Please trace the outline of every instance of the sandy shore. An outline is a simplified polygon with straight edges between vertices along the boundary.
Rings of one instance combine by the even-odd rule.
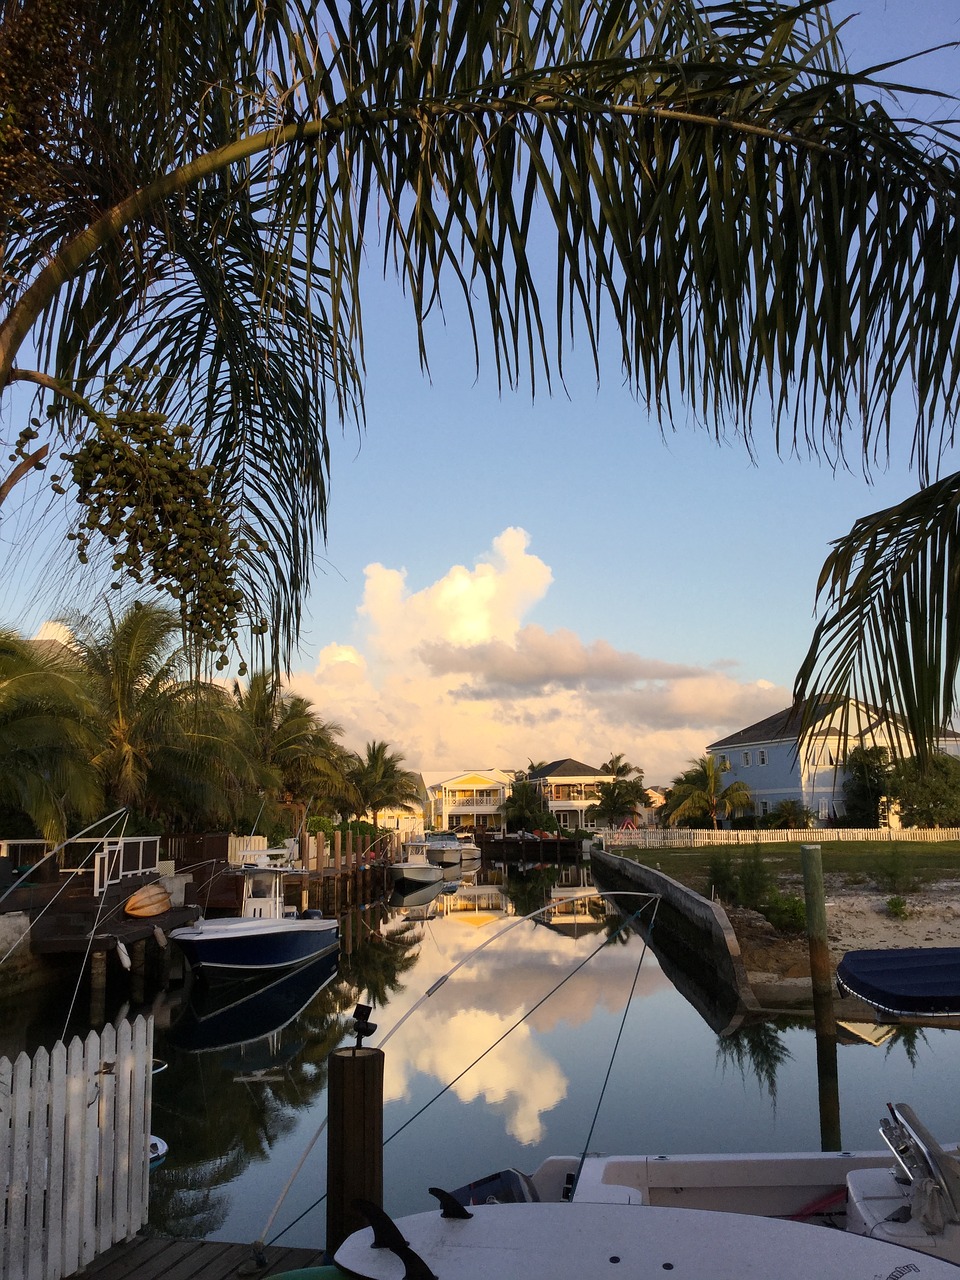
[[[960,881],[954,880],[925,885],[921,891],[904,894],[907,914],[904,918],[894,917],[887,908],[891,893],[875,891],[872,886],[852,887],[828,877],[826,885],[828,940],[834,966],[847,951],[896,947],[931,946],[960,946]],[[809,958],[806,937],[779,935],[767,921],[753,912],[733,910],[728,913],[737,934],[748,976],[762,1004],[798,1001],[809,988]]]

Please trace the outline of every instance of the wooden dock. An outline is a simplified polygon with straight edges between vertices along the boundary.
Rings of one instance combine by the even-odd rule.
[[[130,1241],[117,1244],[99,1256],[83,1271],[76,1273],[77,1280],[174,1280],[228,1280],[239,1275],[265,1277],[300,1268],[323,1265],[322,1250],[268,1246],[264,1250],[268,1265],[262,1269],[244,1265],[253,1263],[253,1246],[218,1242],[139,1234]]]

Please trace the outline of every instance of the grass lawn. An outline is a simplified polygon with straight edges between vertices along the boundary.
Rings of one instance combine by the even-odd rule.
[[[868,890],[874,887],[881,892],[906,892],[941,879],[960,879],[960,841],[935,843],[852,841],[848,843],[832,842],[820,846],[824,875],[840,874],[851,887],[861,885]],[[800,845],[795,843],[756,845],[720,846],[682,850],[624,848],[616,851],[661,871],[698,892],[708,892],[712,860],[730,855],[734,867],[746,857],[760,856],[777,880],[802,876]],[[811,833],[810,843],[816,843],[815,833]]]

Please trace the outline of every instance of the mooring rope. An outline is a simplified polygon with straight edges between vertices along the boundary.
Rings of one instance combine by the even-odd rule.
[[[382,1048],[415,1012],[429,999],[460,969],[491,944],[519,925],[535,919],[557,905],[551,902],[522,917],[517,917],[497,931],[493,936],[474,948],[429,987],[381,1039],[378,1047]],[[265,1240],[287,1195],[303,1168],[310,1153],[327,1126],[328,1117],[324,1116],[291,1174],[265,1224],[260,1236],[251,1246],[255,1258],[261,1258],[266,1244],[273,1244],[325,1200],[326,1192],[283,1228],[269,1242]],[[432,1099],[385,1141],[384,1145],[395,1137],[424,1110],[440,1097],[468,1071],[550,997],[574,974],[608,945],[612,939],[605,939],[604,943],[567,975],[512,1027]],[[639,897],[645,899],[644,904],[620,924],[612,937],[617,936],[651,904],[655,904],[654,919],[660,895],[636,890],[609,892],[592,889],[566,898],[567,902],[590,898]],[[644,954],[648,946],[644,940]]]
[[[643,937],[643,945],[628,998],[626,1003],[598,1099],[597,1104],[575,1175],[573,1186],[578,1182],[588,1152],[607,1086],[612,1072],[613,1064],[617,1054],[627,1018],[639,978],[642,965],[648,949],[648,937]],[[659,905],[659,899],[657,897],[649,927],[652,931]]]

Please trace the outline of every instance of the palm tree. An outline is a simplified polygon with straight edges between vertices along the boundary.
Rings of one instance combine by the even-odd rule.
[[[556,820],[550,812],[539,786],[525,778],[519,778],[511,784],[510,793],[500,807],[508,830],[523,830],[528,831],[537,829],[552,830],[556,828]]]
[[[342,730],[338,724],[324,721],[307,698],[283,690],[280,681],[269,672],[261,671],[251,676],[245,684],[235,682],[232,690],[234,702],[247,727],[262,777],[261,797],[269,801],[271,811],[267,820],[276,820],[277,804],[295,804],[305,812],[308,805],[337,812],[347,809],[354,811],[363,803],[355,786],[349,779],[350,757],[338,740]],[[255,824],[259,813],[252,815]]]
[[[598,801],[586,810],[586,817],[602,826],[615,827],[634,816],[639,808],[645,804],[646,796],[640,779],[619,778],[611,782],[597,784]]]
[[[402,768],[404,757],[400,752],[391,752],[386,742],[374,740],[366,744],[365,756],[356,755],[348,776],[359,798],[353,810],[359,818],[369,811],[372,817],[376,841],[378,829],[378,818],[381,811],[387,808],[396,808],[406,812],[413,812],[415,805],[422,801],[422,790],[418,775]]]
[[[600,766],[600,773],[613,775],[614,780],[629,779],[635,774],[638,781],[642,781],[644,771],[639,767],[633,765],[625,759],[624,753],[618,753],[611,756],[610,760]]]
[[[362,418],[362,269],[379,234],[383,261],[395,266],[427,364],[425,318],[453,288],[463,304],[478,353],[484,336],[504,383],[560,377],[565,334],[578,330],[600,366],[600,317],[615,317],[625,380],[665,425],[680,398],[719,440],[730,427],[750,441],[755,412],[782,444],[840,456],[851,431],[867,462],[886,449],[892,396],[902,384],[915,395],[914,443],[921,479],[936,470],[939,442],[950,438],[960,395],[960,344],[956,340],[960,239],[956,234],[960,148],[949,127],[891,118],[876,74],[851,71],[826,5],[773,0],[648,0],[612,7],[576,0],[380,4],[380,0],[164,5],[135,0],[27,0],[3,8],[5,99],[18,109],[1,136],[0,392],[26,381],[41,403],[19,436],[0,500],[66,439],[77,457],[54,483],[112,507],[103,533],[122,551],[153,522],[160,540],[176,520],[181,475],[230,517],[238,588],[276,656],[290,651],[326,511],[329,419]],[[857,644],[893,694],[903,667],[923,663],[912,720],[926,733],[951,703],[958,648],[947,624],[940,669],[907,624],[925,601],[928,637],[947,616],[948,520],[960,490],[956,475],[919,499],[916,517],[932,534],[904,579],[836,570],[837,602],[868,619],[898,615],[896,627],[844,630],[843,654],[831,651],[832,626],[820,632],[800,688],[839,688]],[[121,437],[109,400],[119,350],[150,399],[191,443],[147,502],[139,500],[129,463],[141,431],[158,457],[173,458],[163,423],[134,421]],[[192,566],[171,555],[150,574],[189,590]],[[544,280],[534,263],[557,260]],[[19,356],[39,352],[37,369]]]
[[[805,829],[811,827],[816,816],[813,810],[796,800],[790,799],[783,799],[775,804],[770,811],[768,822],[770,827],[774,828],[797,829]]]
[[[734,812],[752,809],[753,804],[749,789],[743,781],[735,781],[724,788],[722,767],[714,756],[705,755],[692,762],[690,767],[673,780],[667,802],[664,808],[667,825],[680,825],[708,818],[714,830],[718,829],[720,817],[730,817]]]
[[[259,777],[246,740],[245,730],[225,688],[192,675],[187,654],[179,644],[180,624],[175,613],[152,604],[135,604],[117,616],[108,610],[104,621],[83,617],[67,621],[96,712],[99,743],[93,762],[101,777],[108,808],[127,807],[135,819],[177,830],[232,824],[242,793],[257,785]]]
[[[0,808],[25,814],[44,838],[53,842],[65,838],[69,817],[88,821],[102,811],[102,792],[98,775],[90,762],[97,746],[93,729],[94,711],[77,664],[67,649],[49,650],[10,631],[0,631]]]

